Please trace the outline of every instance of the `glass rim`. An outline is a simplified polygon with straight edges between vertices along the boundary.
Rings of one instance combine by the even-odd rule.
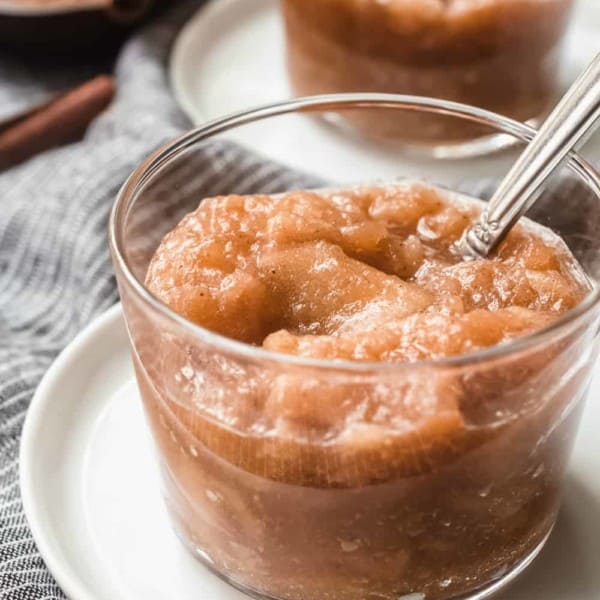
[[[147,157],[128,177],[118,192],[110,214],[108,232],[109,244],[114,264],[139,299],[148,307],[176,325],[185,329],[204,343],[226,353],[252,360],[259,360],[282,365],[355,373],[394,372],[418,368],[453,368],[506,357],[542,343],[576,325],[600,304],[600,286],[596,285],[582,301],[548,326],[523,336],[479,350],[457,355],[406,362],[369,362],[312,358],[276,352],[230,338],[210,330],[180,315],[157,297],[134,275],[125,258],[121,225],[125,222],[131,207],[130,203],[149,181],[175,158],[198,143],[231,129],[273,117],[296,113],[307,113],[354,109],[390,109],[420,111],[466,119],[473,122],[489,126],[522,142],[529,142],[537,131],[531,126],[477,107],[440,99],[416,96],[378,93],[352,93],[309,96],[264,105],[233,113],[210,121],[187,132],[163,145]],[[600,173],[588,162],[573,150],[565,164],[600,199]]]

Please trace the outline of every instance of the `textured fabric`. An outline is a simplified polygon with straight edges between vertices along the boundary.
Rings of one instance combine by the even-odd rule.
[[[0,175],[0,596],[5,600],[56,599],[65,598],[41,560],[27,526],[19,495],[18,480],[18,448],[25,412],[37,385],[59,351],[93,318],[118,300],[109,257],[106,232],[108,214],[118,189],[132,169],[153,149],[190,126],[169,93],[165,64],[170,44],[181,23],[200,3],[194,2],[183,5],[126,43],[115,66],[119,94],[110,110],[95,121],[82,142],[40,155],[25,164]],[[229,190],[248,192],[259,189],[268,178],[275,192],[300,183],[296,176],[226,143],[218,142],[206,146],[203,180],[211,185],[197,190],[220,193],[219,182]],[[27,108],[30,103],[81,79],[86,70],[54,71],[45,78],[39,70],[0,60],[0,118]]]

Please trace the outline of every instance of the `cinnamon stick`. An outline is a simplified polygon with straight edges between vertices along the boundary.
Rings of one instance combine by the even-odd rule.
[[[109,105],[115,93],[115,85],[112,77],[104,75],[93,79],[42,106],[20,119],[0,133],[0,170],[17,164],[43,151],[80,139],[93,119]]]

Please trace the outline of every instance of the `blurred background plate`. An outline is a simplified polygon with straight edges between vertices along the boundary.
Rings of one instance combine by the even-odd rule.
[[[84,11],[91,10],[104,10],[109,2],[109,0],[49,0],[45,1],[31,0],[0,0],[0,14],[28,16],[34,17],[35,16],[41,17],[53,14]]]
[[[286,76],[283,26],[280,19],[277,0],[213,0],[196,14],[181,32],[172,52],[170,68],[172,85],[178,101],[194,123],[198,124],[234,111],[292,97]],[[261,125],[260,136],[254,135],[252,126],[242,128],[231,134],[232,139],[273,159],[331,180],[346,179],[349,171],[361,180],[361,173],[369,173],[376,169],[382,176],[392,178],[402,175],[404,166],[414,172],[414,167],[420,168],[424,178],[460,183],[466,180],[499,175],[506,172],[514,157],[510,152],[463,161],[443,161],[414,156],[350,135],[320,121],[290,116]],[[573,24],[567,40],[567,55],[562,76],[562,84],[565,89],[596,52],[600,51],[600,0],[579,0]],[[600,135],[588,143],[587,153],[600,157]],[[363,149],[361,153],[356,152],[357,144]]]
[[[14,47],[23,50],[36,50],[43,46],[47,53],[47,44],[52,44],[53,48],[67,48],[91,46],[101,41],[110,39],[125,32],[128,26],[133,25],[151,13],[162,0],[0,0],[0,45]]]

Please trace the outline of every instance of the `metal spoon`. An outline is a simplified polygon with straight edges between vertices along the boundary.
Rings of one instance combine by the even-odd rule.
[[[592,128],[600,116],[600,53],[576,81],[550,115],[501,183],[486,208],[475,223],[465,231],[456,247],[465,260],[484,258],[500,243],[511,228],[539,197],[542,185],[557,168],[573,148]]]

